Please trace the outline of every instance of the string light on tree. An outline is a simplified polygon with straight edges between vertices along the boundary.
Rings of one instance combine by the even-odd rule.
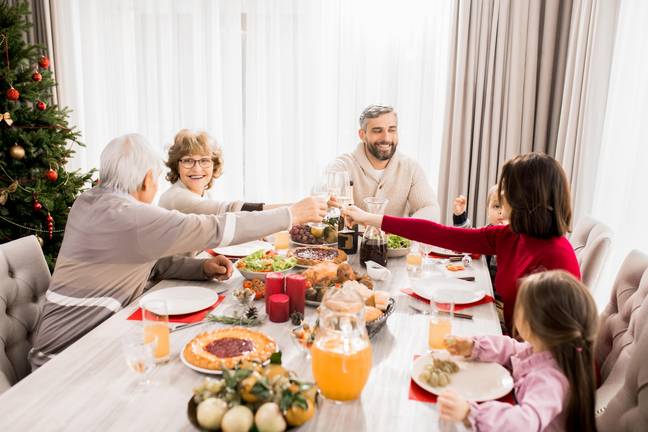
[[[9,153],[11,157],[15,160],[20,160],[24,158],[25,156],[25,149],[21,146],[17,144],[15,144],[9,149]]]

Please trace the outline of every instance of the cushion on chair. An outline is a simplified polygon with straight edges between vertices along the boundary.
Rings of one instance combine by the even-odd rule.
[[[609,402],[605,408],[601,408],[596,418],[598,431],[605,432],[648,431],[648,320],[644,317],[648,316],[648,302],[644,301],[640,308],[635,313],[643,318],[641,327],[638,326],[634,342],[634,347],[628,361],[623,361],[622,378],[622,385]]]
[[[600,325],[595,354],[597,363],[600,367],[602,385],[597,389],[596,402],[597,414],[605,413],[608,406],[624,388],[624,383],[629,372],[630,365],[634,363],[637,352],[638,334],[643,332],[644,338],[648,337],[648,331],[643,331],[648,325],[648,256],[638,251],[632,251],[625,259],[620,269],[614,284],[610,302],[600,316]]]
[[[35,236],[29,236],[0,245],[0,393],[27,375],[31,370],[26,356],[32,345],[31,338],[40,317],[43,296],[48,287],[50,279],[50,273],[40,246]]]
[[[570,238],[570,242],[575,252],[581,271],[583,283],[592,289],[598,280],[598,279],[610,249],[612,234],[612,230],[606,225],[590,217],[587,216],[580,219],[575,228]]]

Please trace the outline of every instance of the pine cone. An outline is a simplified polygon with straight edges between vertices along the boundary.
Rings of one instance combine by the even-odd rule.
[[[301,324],[303,320],[304,317],[302,313],[295,311],[290,316],[290,317],[292,324],[297,326]]]
[[[258,318],[258,311],[256,307],[257,306],[252,305],[246,310],[245,314],[245,318],[249,319],[250,320],[254,320]]]

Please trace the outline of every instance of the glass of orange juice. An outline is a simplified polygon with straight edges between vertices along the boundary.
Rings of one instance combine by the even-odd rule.
[[[407,270],[410,275],[416,275],[420,273],[423,260],[420,248],[418,243],[412,242],[409,253],[407,254],[406,259]]]
[[[433,300],[430,300],[430,314],[428,326],[428,346],[430,350],[442,350],[446,348],[445,341],[445,337],[452,334],[452,321],[454,310],[454,303],[439,304]]]
[[[274,234],[274,249],[278,252],[285,250],[289,248],[290,235],[288,231],[281,231]]]
[[[163,300],[156,299],[147,301],[142,305],[142,318],[143,324],[144,342],[156,341],[154,353],[156,363],[166,362],[169,358],[170,354],[170,338],[169,319],[166,302]]]

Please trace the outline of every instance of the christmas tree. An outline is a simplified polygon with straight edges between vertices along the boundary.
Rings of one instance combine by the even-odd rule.
[[[23,2],[12,7],[5,1],[0,1],[0,243],[33,234],[37,236],[49,265],[52,269],[62,241],[64,229],[70,207],[79,193],[90,181],[91,173],[70,172],[65,169],[66,162],[75,152],[70,148],[74,142],[78,143],[79,132],[67,124],[69,110],[52,104],[52,89],[55,83],[46,51],[42,46],[27,44],[23,38],[31,26],[29,6]]]

